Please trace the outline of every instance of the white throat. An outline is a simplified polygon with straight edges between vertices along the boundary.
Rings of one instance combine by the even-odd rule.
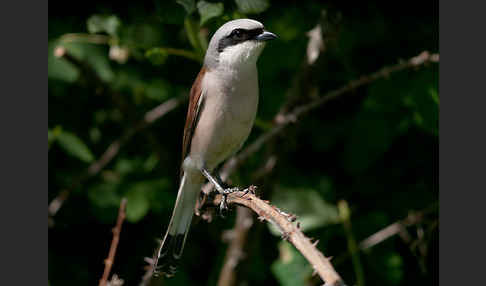
[[[245,70],[254,67],[258,58],[260,55],[264,47],[264,43],[260,42],[252,41],[248,41],[232,46],[226,47],[223,52],[219,53],[219,61],[218,66],[223,69],[240,70]]]

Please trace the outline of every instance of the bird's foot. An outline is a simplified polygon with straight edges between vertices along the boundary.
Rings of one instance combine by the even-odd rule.
[[[225,217],[225,213],[228,211],[227,198],[228,195],[235,192],[239,191],[241,190],[237,187],[232,187],[234,188],[226,188],[221,191],[219,191],[222,196],[219,208],[220,210],[220,215],[223,217]]]
[[[243,190],[243,194],[239,197],[243,197],[247,194],[250,193],[254,195],[255,195],[255,191],[257,188],[256,186],[252,185],[250,185],[250,186]]]

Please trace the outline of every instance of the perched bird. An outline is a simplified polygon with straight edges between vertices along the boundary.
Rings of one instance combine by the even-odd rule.
[[[277,38],[276,34],[266,31],[260,22],[249,19],[238,19],[226,23],[217,30],[211,39],[204,59],[204,63],[190,91],[190,98],[183,138],[182,163],[180,184],[176,201],[168,229],[158,251],[154,267],[169,277],[175,274],[177,263],[181,256],[193,215],[195,205],[201,189],[207,178],[220,193],[228,194],[233,189],[224,189],[213,172],[217,166],[239,150],[249,135],[256,116],[259,95],[258,76],[256,63],[267,41]],[[159,259],[161,264],[157,267]]]

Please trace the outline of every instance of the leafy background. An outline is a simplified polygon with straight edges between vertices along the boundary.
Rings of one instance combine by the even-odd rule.
[[[438,1],[397,3],[381,1],[227,1],[180,0],[176,1],[99,1],[51,2],[49,6],[48,57],[49,107],[48,132],[49,202],[67,188],[73,189],[66,202],[49,222],[49,285],[94,285],[101,277],[121,197],[127,197],[127,219],[123,226],[113,271],[129,285],[137,285],[144,273],[144,258],[152,255],[157,239],[165,232],[176,196],[182,135],[187,103],[182,104],[162,118],[129,138],[112,161],[99,173],[73,185],[110,144],[135,126],[147,111],[168,100],[186,96],[199,69],[209,37],[222,23],[235,18],[248,17],[262,21],[279,39],[268,44],[258,63],[261,97],[257,120],[248,143],[271,128],[273,119],[293,89],[298,95],[296,104],[310,100],[308,86],[314,86],[320,95],[339,87],[351,80],[425,51],[438,52]],[[438,251],[438,65],[431,65],[422,69],[403,71],[352,92],[310,113],[251,157],[231,178],[235,185],[250,185],[257,169],[273,154],[277,159],[274,170],[258,183],[261,196],[288,212],[296,214],[306,234],[319,240],[318,248],[333,259],[337,270],[349,285],[437,285]],[[247,257],[239,266],[239,285],[320,285],[305,259],[272,228],[255,220],[247,242]],[[234,211],[224,219],[216,216],[211,223],[196,219],[192,227],[178,274],[172,279],[154,279],[151,285],[216,285],[227,246],[221,235],[234,225]],[[352,252],[352,245],[416,211],[428,212],[421,222],[405,228],[410,240],[396,235],[364,251]],[[309,39],[306,33],[320,23],[322,28],[325,47],[309,74],[301,72]],[[54,53],[59,46],[79,61],[77,65]],[[296,89],[293,85],[298,78],[304,78],[304,84]]]

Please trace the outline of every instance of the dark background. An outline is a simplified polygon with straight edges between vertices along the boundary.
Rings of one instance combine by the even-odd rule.
[[[197,26],[201,19],[198,9],[188,15],[182,5],[168,1],[133,3],[111,2],[49,3],[48,59],[49,101],[49,203],[65,189],[70,189],[70,195],[59,211],[50,219],[49,238],[49,285],[84,285],[97,283],[101,276],[121,198],[128,198],[127,220],[124,224],[114,266],[112,271],[125,280],[125,285],[137,285],[144,272],[144,258],[152,255],[157,240],[165,231],[176,195],[182,136],[186,104],[181,105],[153,124],[131,137],[113,160],[99,173],[71,187],[109,145],[142,118],[144,113],[171,98],[186,95],[200,67],[199,61],[168,54],[157,47],[187,50],[200,55],[199,47],[191,45],[184,24],[185,19]],[[306,234],[319,240],[318,248],[331,257],[337,270],[348,284],[391,285],[436,285],[438,262],[438,64],[419,69],[401,72],[349,93],[302,118],[255,154],[231,177],[234,185],[254,184],[253,174],[271,155],[278,160],[272,172],[258,182],[261,196],[283,209],[297,215]],[[274,116],[292,94],[298,94],[293,106],[312,100],[311,91],[314,87],[322,95],[364,75],[414,56],[425,50],[438,53],[438,2],[408,2],[404,4],[342,1],[318,2],[273,1],[260,13],[246,13],[233,1],[225,1],[223,13],[203,23],[210,35],[223,23],[235,17],[248,17],[262,21],[267,29],[279,35],[280,39],[268,44],[259,61],[260,103],[257,122],[247,144],[271,128]],[[263,224],[255,220],[247,244],[247,258],[240,265],[240,283],[248,285],[318,285],[318,278],[309,278],[312,271],[306,261]],[[169,280],[157,279],[153,285],[215,285],[227,250],[221,233],[234,225],[234,212],[225,219],[217,217],[209,224],[201,220],[195,220],[187,242],[181,267],[175,278]],[[406,229],[411,240],[396,235],[356,255],[358,261],[349,259],[348,240],[360,241],[395,222],[404,219],[413,211],[426,212],[424,219]],[[305,34],[318,23],[325,27],[323,36],[326,48],[308,73],[304,67],[308,38]],[[351,211],[352,233],[345,232],[336,204],[345,199]],[[60,44],[89,69],[85,69],[53,56],[53,49]],[[128,60],[122,64],[109,58],[109,50],[117,44],[130,52]],[[110,35],[110,43],[90,44],[82,41],[98,28],[98,34]],[[60,38],[67,33],[80,33],[88,35],[68,44]],[[285,258],[284,253],[291,253],[291,264]],[[295,81],[304,82],[295,89]]]

